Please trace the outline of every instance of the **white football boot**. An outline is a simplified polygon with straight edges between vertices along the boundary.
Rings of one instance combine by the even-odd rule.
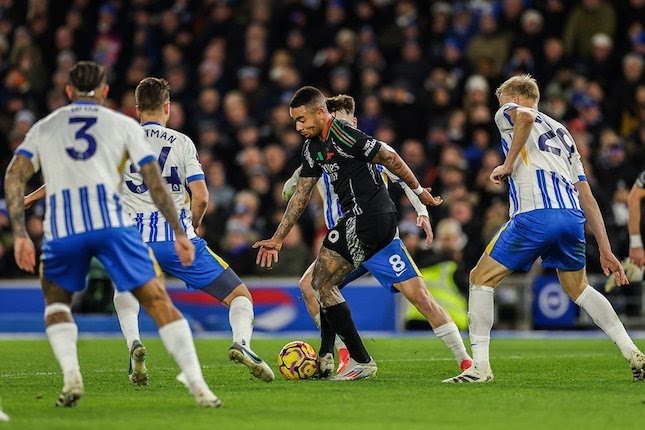
[[[59,395],[58,399],[55,403],[55,406],[62,407],[70,407],[75,406],[82,397],[84,393],[84,389],[82,377],[79,371],[70,378],[66,381],[62,390]]]
[[[252,351],[237,343],[233,343],[228,352],[228,356],[230,360],[244,365],[249,368],[252,375],[257,378],[265,382],[272,382],[275,378],[274,373],[265,361],[255,354]]]
[[[631,368],[634,382],[645,381],[645,354],[639,351],[633,351],[630,360],[629,358],[629,363]]]
[[[129,378],[134,385],[148,385],[148,376],[145,362],[147,353],[144,345],[139,340],[135,340],[132,345],[130,355]]]
[[[490,368],[484,369],[478,369],[474,366],[473,366],[463,371],[461,374],[454,377],[446,379],[441,382],[446,383],[485,383],[494,381],[494,376]]]
[[[344,368],[342,372],[330,378],[330,380],[340,381],[364,379],[371,377],[377,373],[377,366],[375,362],[371,357],[369,363],[357,363],[354,359],[350,357],[350,361],[348,365]]]

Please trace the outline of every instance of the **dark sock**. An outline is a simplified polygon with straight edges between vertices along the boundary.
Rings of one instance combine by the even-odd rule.
[[[325,314],[334,331],[346,345],[352,358],[359,363],[366,363],[370,361],[370,357],[363,344],[352,319],[350,309],[347,303],[345,302],[325,308]]]
[[[319,352],[319,356],[322,356],[328,353],[334,353],[335,332],[326,315],[326,310],[321,308],[320,316],[321,334],[321,346]]]

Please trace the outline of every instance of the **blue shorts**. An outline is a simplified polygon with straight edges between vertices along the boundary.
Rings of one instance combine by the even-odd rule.
[[[42,276],[47,280],[54,283],[70,292],[82,291],[85,287],[91,258],[95,255],[104,266],[119,291],[130,291],[143,285],[161,273],[151,252],[141,238],[135,226],[119,228],[110,228],[92,231],[47,241],[43,245],[42,249],[41,264]]]
[[[377,252],[362,264],[379,282],[385,288],[389,288],[392,293],[399,292],[393,284],[408,280],[421,275],[416,265],[412,259],[402,241],[397,237],[392,240],[388,245]]]
[[[199,237],[191,239],[195,247],[195,258],[192,266],[183,266],[177,255],[173,241],[153,242],[148,244],[152,250],[163,271],[184,281],[188,289],[204,289],[208,287],[207,292],[220,300],[224,299],[242,282],[225,261],[208,248],[206,241]]]
[[[584,229],[585,219],[581,210],[565,209],[541,209],[518,214],[504,225],[498,231],[486,248],[486,253],[495,260],[513,271],[518,270],[528,271],[537,258],[542,257],[542,268],[554,268],[566,271],[579,271],[585,266],[585,242]]]

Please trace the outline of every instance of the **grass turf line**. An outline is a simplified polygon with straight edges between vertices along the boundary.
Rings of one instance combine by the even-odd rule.
[[[144,339],[148,351],[149,387],[133,387],[127,377],[127,353],[124,341],[111,339],[80,339],[78,349],[86,389],[85,396],[76,408],[64,409],[52,407],[62,383],[62,376],[46,340],[0,340],[0,395],[4,409],[11,417],[11,423],[0,423],[0,429],[173,429],[334,429],[483,429],[601,429],[631,427],[641,422],[645,412],[645,384],[631,382],[629,367],[610,340],[594,339],[577,340],[503,339],[493,341],[491,355],[496,380],[493,384],[460,386],[441,384],[441,380],[458,373],[457,365],[441,342],[430,335],[425,338],[365,339],[367,348],[379,365],[378,375],[371,380],[344,382],[322,381],[288,381],[281,378],[276,370],[276,356],[282,345],[293,339],[255,339],[252,347],[276,372],[277,381],[267,384],[253,379],[245,367],[228,361],[226,354],[230,341],[199,339],[196,343],[206,380],[225,404],[218,410],[196,409],[192,396],[174,379],[178,370],[158,339]],[[314,339],[305,339],[317,348],[319,342]]]

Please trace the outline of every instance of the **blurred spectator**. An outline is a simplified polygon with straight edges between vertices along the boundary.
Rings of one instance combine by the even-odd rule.
[[[604,0],[583,0],[574,7],[569,16],[565,26],[564,35],[566,50],[569,55],[578,55],[585,59],[591,55],[592,51],[592,38],[595,33],[603,33],[613,39],[616,23],[616,18],[614,10],[610,4]]]
[[[471,39],[467,49],[467,56],[470,62],[471,67],[475,72],[483,75],[488,78],[499,78],[509,55],[510,41],[509,35],[499,31],[496,19],[491,13],[487,13],[481,16],[479,24],[480,32]]]

